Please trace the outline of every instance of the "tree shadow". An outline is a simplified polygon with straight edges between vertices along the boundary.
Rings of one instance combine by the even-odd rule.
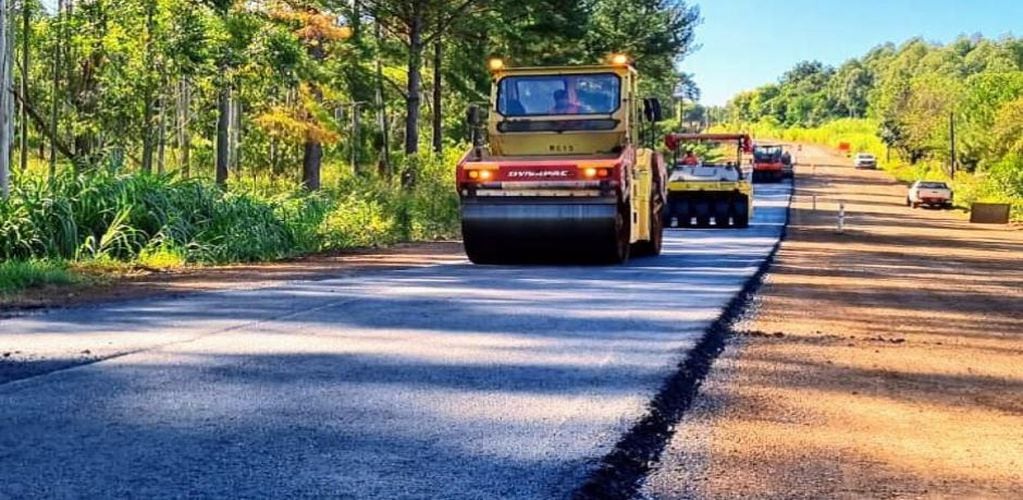
[[[101,364],[60,374],[58,384],[81,382],[89,397],[69,397],[56,391],[18,401],[19,412],[10,411],[18,394],[0,393],[5,415],[0,428],[0,497],[201,497],[529,498],[565,496],[580,479],[590,460],[571,435],[559,435],[558,418],[577,423],[581,433],[595,432],[586,414],[562,415],[554,409],[545,414],[541,407],[583,397],[595,378],[606,378],[600,368],[558,367],[533,372],[530,367],[511,364],[492,366],[413,364],[414,372],[385,358],[373,356],[289,355],[212,356],[191,352],[193,362]],[[501,379],[521,379],[522,371],[530,371],[541,385],[534,391],[526,387],[509,388]],[[538,409],[501,405],[501,395],[508,391],[522,391],[515,400],[520,405],[535,399]],[[458,394],[461,389],[479,390],[478,405],[458,410],[466,396]],[[283,365],[303,366],[303,376],[282,377]],[[493,387],[471,385],[480,375],[495,382]],[[520,447],[521,440],[533,433],[534,447]],[[640,389],[621,381],[617,390],[632,391]],[[401,390],[385,391],[390,384]]]

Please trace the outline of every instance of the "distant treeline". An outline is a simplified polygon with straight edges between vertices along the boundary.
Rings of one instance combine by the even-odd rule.
[[[1023,197],[1023,39],[1008,37],[996,40],[975,36],[960,38],[948,45],[913,39],[899,46],[890,43],[876,47],[863,57],[847,61],[837,69],[818,62],[800,62],[778,82],[739,94],[727,104],[725,113],[730,123],[760,124],[782,128],[815,128],[842,118],[862,118],[876,124],[876,135],[901,158],[912,164],[927,161],[952,166],[951,139],[953,121],[957,143],[955,163],[960,170],[991,175],[1011,197]]]

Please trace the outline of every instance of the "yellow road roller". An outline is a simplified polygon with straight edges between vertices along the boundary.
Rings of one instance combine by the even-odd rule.
[[[655,123],[662,118],[658,100],[637,98],[637,73],[626,56],[615,55],[604,64],[595,65],[512,68],[499,59],[488,61],[492,76],[491,102],[485,120],[479,108],[470,108],[468,119],[473,132],[473,145],[457,164],[456,180],[459,197],[464,248],[469,259],[476,264],[551,262],[582,263],[622,263],[632,256],[660,254],[666,173],[663,157],[653,148]]]

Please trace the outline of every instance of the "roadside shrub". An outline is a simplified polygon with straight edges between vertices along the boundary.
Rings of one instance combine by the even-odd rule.
[[[407,240],[432,240],[451,237],[458,234],[460,221],[458,213],[459,202],[455,188],[454,167],[463,152],[463,148],[449,148],[445,156],[425,155],[417,158],[417,182],[414,189],[403,201],[403,205],[396,208],[396,212],[407,219],[404,235]]]
[[[360,198],[356,196],[349,196],[334,207],[321,223],[318,232],[321,243],[320,249],[331,250],[391,244],[400,240],[400,237],[393,214],[389,214],[386,208],[376,200]]]

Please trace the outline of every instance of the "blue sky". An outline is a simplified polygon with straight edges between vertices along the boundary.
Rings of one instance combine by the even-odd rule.
[[[737,92],[775,81],[786,71],[801,60],[817,60],[836,66],[853,57],[861,56],[873,47],[888,41],[899,43],[915,36],[921,36],[930,41],[948,42],[959,35],[980,33],[993,38],[1012,33],[1023,36],[1023,0],[754,0],[701,0],[696,2],[700,6],[704,22],[697,28],[696,39],[702,47],[683,61],[681,70],[694,74],[705,104],[723,104]]]

